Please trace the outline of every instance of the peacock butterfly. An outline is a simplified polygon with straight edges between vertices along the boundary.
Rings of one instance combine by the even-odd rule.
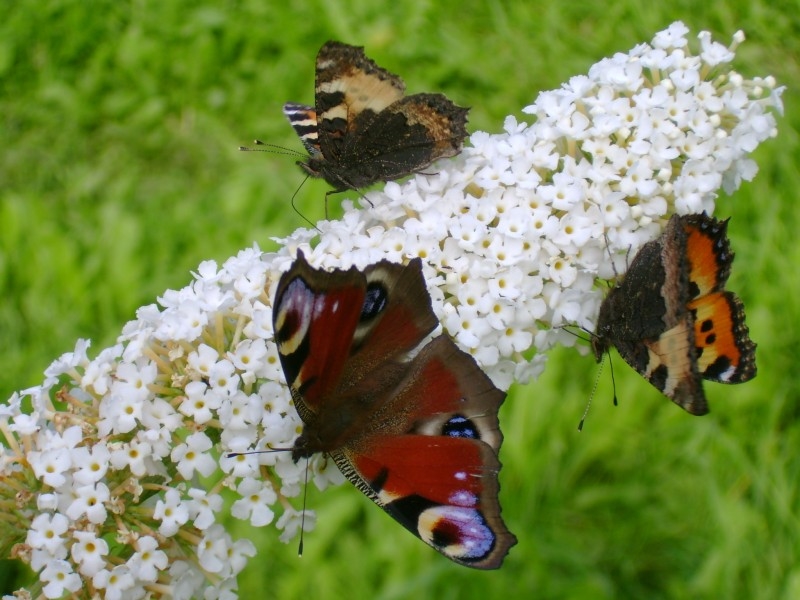
[[[672,216],[660,238],[644,245],[634,258],[623,280],[611,290],[601,305],[596,333],[591,342],[598,362],[612,344],[625,360],[662,393],[693,415],[704,415],[709,410],[702,386],[702,379],[723,383],[742,383],[756,376],[755,345],[749,337],[742,301],[733,293],[724,289],[734,256],[726,234],[728,220],[721,221],[704,214]]]
[[[425,93],[404,96],[405,86],[401,78],[380,67],[364,54],[363,48],[329,40],[319,51],[316,62],[315,107],[290,102],[285,104],[283,111],[311,156],[297,163],[308,175],[325,179],[335,189],[328,194],[367,187],[379,181],[391,181],[422,170],[437,159],[458,155],[467,134],[466,127],[468,109],[457,106],[443,94]]]
[[[502,441],[497,412],[505,397],[466,352],[461,351],[445,334],[432,339],[411,359],[406,358],[437,325],[418,258],[404,266],[383,260],[366,268],[328,271],[311,268],[300,251],[297,258],[278,283],[274,303],[273,324],[282,367],[304,427],[291,452],[295,461],[324,451],[355,486],[416,536],[455,562],[472,568],[497,569],[516,540],[503,523],[498,497],[499,449]]]

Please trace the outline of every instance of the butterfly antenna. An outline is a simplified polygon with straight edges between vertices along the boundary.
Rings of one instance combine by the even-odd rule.
[[[266,143],[257,139],[253,141],[256,146],[262,146],[265,148],[254,148],[243,146],[238,147],[240,151],[249,152],[264,152],[292,156],[298,158],[303,158],[306,156],[302,153],[279,145]],[[295,204],[295,197],[306,181],[309,176],[306,176],[291,198],[291,205],[294,211],[315,229],[319,230],[314,223],[309,220],[303,213],[299,211]],[[327,201],[326,203],[326,218],[327,216]]]
[[[300,190],[306,182],[309,179],[310,175],[306,175],[306,176],[296,190],[292,196],[290,202],[293,209],[298,215],[321,234],[321,230],[300,211],[295,204],[295,199]],[[327,215],[327,202],[326,204],[326,217]],[[327,195],[326,197],[326,203],[327,201]]]
[[[558,328],[580,340],[585,342],[590,343],[592,339],[592,333],[576,324],[577,325],[564,325],[558,326]],[[588,334],[591,337],[585,337],[575,332],[567,327],[575,326],[581,331]]]
[[[373,209],[375,205],[367,198],[365,194],[364,194],[359,190],[355,190],[363,200],[367,202],[370,206]]]
[[[578,432],[582,431],[588,413],[593,399],[596,393],[598,387],[601,374],[602,374],[603,362],[601,362],[593,387],[583,414],[578,425]],[[581,328],[580,330],[588,334],[590,337],[586,338],[563,325],[559,327],[559,328],[580,340],[588,342],[591,342],[593,334],[587,330]]]
[[[329,220],[328,202],[329,196],[333,193],[337,193],[340,191],[338,190],[334,190],[326,192],[324,199],[324,206],[325,220]]]
[[[600,363],[600,364],[591,393],[588,400],[583,414],[580,420],[578,427],[578,431],[581,432],[583,429],[584,424],[597,390],[602,372],[604,363],[604,361]]]
[[[300,539],[298,549],[298,557],[302,557],[303,552],[304,532],[304,527],[306,511],[306,505],[308,485],[308,475],[310,468],[310,457],[307,458],[305,474],[303,501],[301,517]]]
[[[616,384],[613,367],[613,362],[612,358],[610,354],[610,349],[607,352],[609,358],[609,362],[611,375],[613,395],[613,402],[614,406],[618,406],[618,402],[616,390]]]
[[[607,234],[604,230],[603,237],[605,241],[605,250],[608,255],[614,275],[614,280],[618,282],[619,274],[616,268],[616,264],[615,264],[613,256],[610,249],[610,242]]]
[[[294,448],[272,448],[265,450],[258,450],[243,452],[233,452],[225,454],[225,458],[231,458],[248,455],[267,453],[287,452],[291,452]]]
[[[618,406],[618,401],[616,391],[616,384],[613,367],[613,361],[608,347],[605,354],[608,356],[609,362],[609,366],[611,374],[613,395],[613,402],[614,406]],[[610,251],[610,245],[607,234],[604,231],[603,235],[606,242],[606,251],[608,252],[613,272],[615,277],[615,281],[619,281],[619,274],[616,268],[616,265]],[[630,245],[626,254],[626,271],[628,264],[628,259],[631,249]],[[602,362],[600,371],[602,371]]]
[[[289,148],[274,144],[268,144],[256,139],[253,143],[257,146],[261,146],[264,148],[255,148],[244,146],[238,147],[239,151],[248,152],[264,152],[276,154],[292,156],[298,158],[303,158],[304,156],[302,153]]]

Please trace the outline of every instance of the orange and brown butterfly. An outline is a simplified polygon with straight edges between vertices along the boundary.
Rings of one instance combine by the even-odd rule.
[[[405,265],[382,261],[360,269],[326,271],[312,268],[298,251],[298,257],[278,282],[273,315],[275,336],[284,373],[304,427],[292,450],[294,461],[325,452],[356,487],[411,532],[451,560],[471,568],[492,569],[500,567],[508,551],[517,541],[501,519],[498,476],[501,467],[498,456],[502,440],[497,411],[505,398],[470,355],[460,350],[446,334],[433,338],[409,361],[407,354],[419,346],[437,324],[418,258]]]
[[[742,302],[734,293],[724,289],[734,256],[726,233],[728,222],[701,215],[672,216],[660,238],[644,245],[634,258],[622,281],[611,289],[600,308],[597,327],[592,343],[598,362],[610,346],[614,346],[626,362],[666,396],[693,415],[703,415],[709,411],[702,385],[702,379],[723,383],[743,383],[756,376],[755,345],[750,338]]]
[[[363,48],[330,40],[321,47],[316,60],[315,107],[294,103],[285,103],[284,112],[309,153],[309,158],[297,163],[310,176],[323,178],[334,188],[330,193],[361,189],[380,181],[391,181],[422,170],[438,159],[458,155],[467,135],[466,126],[468,109],[457,106],[444,95],[437,93],[420,93],[404,97],[405,86],[401,78],[380,67],[364,54]]]

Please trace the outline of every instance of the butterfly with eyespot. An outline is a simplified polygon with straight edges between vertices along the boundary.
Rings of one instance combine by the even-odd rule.
[[[458,155],[467,134],[465,126],[469,109],[457,106],[441,93],[422,93],[404,96],[405,86],[401,78],[378,66],[364,54],[363,48],[330,40],[321,47],[316,60],[315,107],[294,103],[286,103],[283,110],[311,156],[297,164],[312,177],[321,177],[334,188],[329,194],[364,188],[380,181],[392,181],[422,170],[438,159]]]
[[[273,310],[274,332],[283,369],[304,428],[292,451],[294,462],[320,452],[327,453],[348,480],[402,525],[451,560],[471,568],[497,569],[516,540],[503,523],[498,497],[499,450],[502,441],[497,412],[505,397],[470,357],[443,334],[428,342],[411,360],[407,357],[437,325],[418,258],[405,265],[382,261],[360,269],[324,271],[310,267],[300,251],[297,258],[278,283]]]
[[[735,294],[724,289],[734,257],[726,234],[728,221],[721,221],[704,214],[672,216],[660,238],[644,245],[634,258],[622,281],[610,291],[601,305],[596,332],[591,343],[597,360],[613,345],[630,365],[662,393],[693,415],[703,415],[709,411],[702,385],[702,379],[723,383],[743,383],[756,376],[755,345],[750,338],[742,302]]]

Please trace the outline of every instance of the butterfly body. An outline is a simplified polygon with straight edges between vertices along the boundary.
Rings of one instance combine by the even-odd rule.
[[[405,85],[399,77],[381,68],[365,55],[362,48],[331,41],[323,45],[318,54],[316,64],[315,107],[289,102],[284,107],[284,112],[311,156],[298,164],[308,175],[325,179],[337,192],[363,188],[380,181],[391,181],[422,170],[437,159],[454,156],[460,152],[467,133],[465,128],[468,109],[457,106],[442,94],[422,93],[404,97]]]
[[[741,300],[733,293],[724,289],[734,257],[726,234],[727,222],[703,215],[672,216],[661,237],[644,245],[634,258],[623,280],[611,290],[601,305],[593,348],[598,362],[610,346],[614,346],[628,363],[660,391],[691,414],[701,415],[709,412],[702,385],[702,379],[724,383],[741,383],[756,376],[755,345],[750,339]]]
[[[498,568],[515,539],[502,522],[498,497],[499,448],[502,442],[497,412],[505,396],[478,367],[474,360],[444,335],[432,339],[410,360],[407,355],[437,326],[418,259],[405,266],[382,261],[361,271],[354,268],[327,272],[311,268],[301,254],[290,270],[282,276],[276,293],[274,323],[280,358],[304,429],[293,448],[295,461],[320,452],[327,453],[353,484],[411,532],[449,558],[468,567]]]

